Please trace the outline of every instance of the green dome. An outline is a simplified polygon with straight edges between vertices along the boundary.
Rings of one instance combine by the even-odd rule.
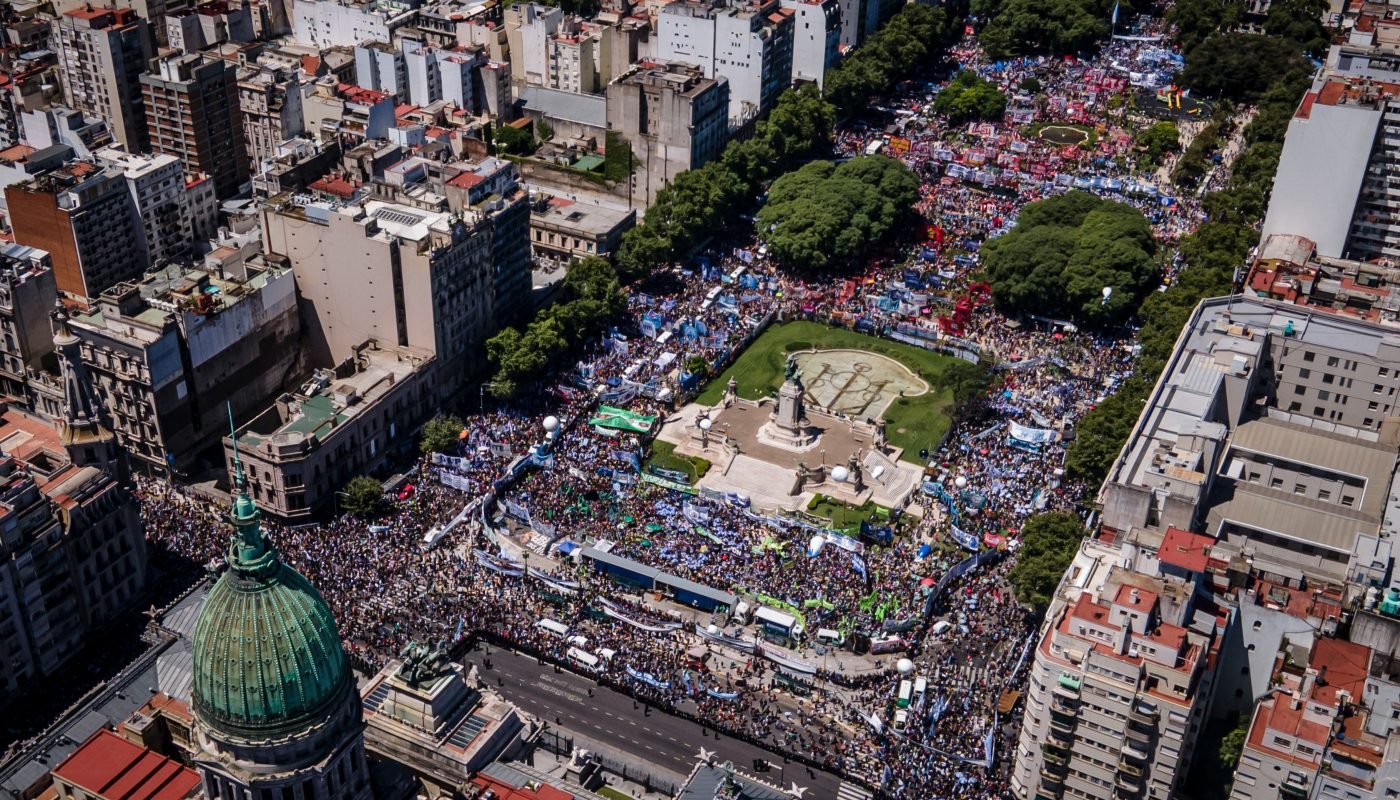
[[[227,556],[229,569],[218,579],[203,604],[193,637],[193,710],[202,723],[218,732],[253,738],[293,733],[330,716],[337,702],[343,702],[351,675],[333,616],[321,596],[306,578],[282,562],[261,531],[257,509],[241,491],[231,517],[237,529]]]

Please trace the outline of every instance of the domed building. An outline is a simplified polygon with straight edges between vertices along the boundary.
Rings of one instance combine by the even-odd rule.
[[[219,577],[202,606],[193,636],[193,690],[195,762],[210,800],[368,800],[372,796],[363,738],[365,725],[355,683],[332,614],[321,596],[306,578],[282,562],[260,527],[260,514],[247,493],[240,473],[231,519],[236,529],[227,556],[228,570]]]

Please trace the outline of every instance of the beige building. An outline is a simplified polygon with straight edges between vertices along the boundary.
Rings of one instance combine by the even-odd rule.
[[[148,142],[140,77],[152,55],[151,42],[147,21],[130,8],[110,9],[87,3],[61,13],[54,23],[53,43],[58,55],[59,71],[67,105],[86,115],[106,120],[117,140],[133,152],[144,152]]]
[[[545,195],[539,195],[531,200],[530,243],[534,257],[567,264],[592,256],[606,257],[616,249],[624,233],[636,225],[636,213],[633,208],[625,212],[600,206],[578,203]]]
[[[302,82],[295,70],[265,67],[257,70],[248,69],[240,71],[238,77],[239,104],[249,162],[255,175],[263,170],[264,160],[277,157],[280,145],[302,134],[305,130],[302,102]]]
[[[286,195],[272,199],[262,210],[263,240],[268,259],[287,264],[296,272],[310,354],[315,364],[338,364],[352,356],[356,347],[370,338],[387,344],[420,349],[436,356],[445,392],[485,365],[484,342],[505,322],[529,307],[528,204],[513,180],[477,203],[449,211],[445,186],[436,210],[379,199],[347,204],[324,202],[301,203]]]
[[[649,205],[658,192],[682,172],[699,167],[719,157],[728,140],[729,83],[724,77],[706,78],[700,68],[683,63],[638,65],[609,84],[606,91],[606,123],[609,130],[617,132],[630,145],[635,165],[632,181],[632,192],[635,201]]]
[[[431,354],[424,351],[397,347],[381,347],[375,340],[363,343],[335,370],[318,370],[298,392],[282,394],[274,405],[251,419],[238,432],[238,453],[246,476],[249,494],[263,511],[288,520],[305,519],[331,506],[338,490],[353,476],[376,473],[395,449],[413,445],[408,434],[436,407]],[[234,473],[234,442],[224,438],[225,458],[231,477]]]
[[[24,404],[29,392],[30,375],[42,369],[41,360],[53,351],[52,332],[48,315],[54,305],[57,295],[49,254],[45,251],[23,245],[9,244],[0,247],[0,391],[6,399]]]
[[[1269,300],[1220,298],[1204,301],[1189,321],[1178,346],[1101,491],[1103,528],[1117,535],[1158,539],[1172,526],[1216,538],[1216,557],[1246,556],[1253,571],[1295,586],[1305,577],[1339,582],[1349,575],[1377,537],[1387,541],[1400,523],[1400,511],[1392,500],[1400,417],[1396,413],[1396,389],[1400,382],[1400,332],[1333,313]]]
[[[1197,734],[1209,712],[1223,623],[1217,621],[1214,607],[1196,605],[1193,580],[1144,574],[1123,567],[1124,551],[1090,539],[1076,557],[1048,611],[1031,665],[1022,729],[1015,752],[1011,787],[1019,798],[1069,798],[1095,800],[1112,797],[1163,800],[1176,797],[1180,781],[1187,772]]]

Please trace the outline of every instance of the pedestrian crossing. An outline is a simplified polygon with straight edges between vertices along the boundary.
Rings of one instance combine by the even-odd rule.
[[[932,682],[938,685],[949,686],[990,686],[1003,677],[996,669],[986,666],[976,666],[964,664],[958,664],[939,668]]]
[[[839,788],[837,796],[837,800],[872,800],[873,794],[868,790],[860,786],[845,782],[842,782]]]

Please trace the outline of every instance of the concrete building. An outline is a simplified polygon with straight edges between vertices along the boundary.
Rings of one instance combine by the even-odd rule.
[[[1049,607],[1030,669],[1023,723],[1015,754],[1011,788],[1019,798],[1073,798],[1091,800],[1108,797],[1174,798],[1189,768],[1196,737],[1210,710],[1220,643],[1230,617],[1196,592],[1194,575],[1187,578],[1142,573],[1123,567],[1124,554],[1118,547],[1086,539]]]
[[[146,470],[163,474],[185,474],[222,464],[221,455],[209,455],[226,429],[230,405],[235,418],[246,418],[266,407],[287,382],[301,375],[300,322],[297,314],[295,280],[290,270],[273,267],[256,269],[249,265],[246,280],[229,280],[197,269],[175,266],[153,273],[140,282],[122,283],[103,293],[90,311],[73,316],[71,328],[82,341],[82,361],[93,374],[117,438]]]
[[[29,393],[28,387],[31,373],[39,371],[44,357],[53,352],[53,342],[48,313],[53,308],[57,296],[50,255],[45,251],[23,245],[9,244],[0,247],[0,391],[7,400],[24,405]]]
[[[210,0],[192,8],[166,15],[164,22],[167,47],[186,53],[192,53],[227,42],[244,43],[255,41],[254,14],[249,0]]]
[[[701,68],[682,63],[640,65],[632,68],[607,87],[607,126],[622,136],[630,146],[636,165],[632,180],[634,199],[647,204],[680,173],[700,166],[719,157],[728,140],[728,116],[732,107],[729,81],[724,77],[708,78]]]
[[[111,145],[114,141],[111,129],[106,121],[63,107],[52,107],[23,112],[21,120],[24,143],[40,151],[50,151],[54,148],[66,148],[70,150],[69,156],[87,160],[99,149]]]
[[[390,129],[395,125],[395,104],[393,95],[383,92],[338,82],[329,76],[316,81],[310,93],[303,96],[305,132],[324,142],[338,142],[345,140],[356,142],[386,138]]]
[[[504,24],[508,41],[512,78],[517,86],[526,85],[548,87],[549,62],[548,43],[550,38],[558,33],[564,17],[563,10],[531,2],[512,5],[504,11]]]
[[[390,3],[375,2],[371,0],[297,0],[293,6],[293,35],[300,43],[319,49],[335,46],[352,47],[364,41],[393,41],[395,32],[414,22],[420,1],[416,0]]]
[[[108,121],[116,139],[133,152],[145,152],[148,142],[140,77],[152,55],[151,40],[146,20],[130,9],[102,9],[87,5],[62,13],[55,22],[53,40],[59,56],[59,72],[67,105],[81,113]]]
[[[386,41],[371,41],[355,45],[354,49],[356,84],[360,87],[392,95],[397,101],[407,102],[409,97],[406,64],[403,49]]]
[[[368,752],[407,766],[417,777],[445,792],[467,784],[473,775],[503,756],[511,756],[534,727],[514,705],[489,691],[480,683],[473,687],[461,664],[449,662],[441,651],[430,652],[424,647],[411,645],[407,661],[392,660],[361,688],[367,726],[365,737]]]
[[[246,474],[249,494],[263,511],[288,521],[305,519],[332,508],[337,491],[354,476],[379,472],[391,455],[413,445],[409,433],[438,406],[432,380],[433,356],[412,348],[384,347],[372,340],[357,346],[352,356],[334,370],[318,370],[298,392],[281,394],[273,406],[258,414],[238,430],[237,452]],[[233,439],[224,438],[225,459],[231,472],[236,468]]]
[[[594,36],[581,32],[559,33],[547,39],[546,48],[548,63],[546,87],[566,92],[594,94],[599,90],[597,63],[597,49],[598,41]]]
[[[839,0],[781,0],[782,9],[792,12],[793,36],[792,83],[807,82],[822,87],[826,73],[839,63],[842,27],[841,7]]]
[[[25,695],[33,679],[54,673],[80,651],[89,632],[118,618],[143,596],[147,566],[144,533],[136,500],[121,485],[121,458],[92,401],[91,386],[73,347],[76,342],[60,327],[66,417],[58,427],[11,408],[0,417],[0,540],[0,653],[0,706]]]
[[[1396,413],[1396,389],[1400,381],[1400,337],[1392,330],[1329,312],[1264,300],[1220,298],[1204,301],[1191,318],[1171,360],[1102,489],[1103,526],[1115,535],[1160,538],[1170,526],[1203,533],[1217,540],[1214,551],[1220,558],[1243,555],[1255,572],[1273,576],[1280,583],[1297,586],[1300,581],[1344,581],[1378,538],[1388,542],[1400,521],[1400,504],[1392,502],[1399,420]]]
[[[277,158],[279,147],[284,143],[305,133],[302,80],[294,70],[264,67],[259,69],[240,70],[238,77],[239,108],[243,125],[244,139],[251,171],[257,173],[263,170],[265,160]]]
[[[100,169],[88,162],[73,162],[5,189],[6,206],[16,242],[50,252],[57,290],[74,297],[93,298],[117,282],[139,277],[151,262],[141,243],[142,222],[120,169]]]
[[[443,198],[440,203],[416,193],[439,210],[376,199],[342,205],[325,202],[299,202],[288,196],[273,198],[262,211],[263,239],[268,256],[295,269],[313,364],[337,364],[353,356],[355,347],[370,339],[397,346],[417,348],[436,355],[444,392],[484,365],[484,341],[529,307],[528,209],[525,196],[512,179],[504,194],[491,194],[476,204],[449,209],[444,189],[428,191]],[[389,196],[406,196],[396,189]]]
[[[566,265],[591,256],[606,257],[616,249],[624,233],[636,225],[636,212],[633,208],[625,212],[600,206],[588,205],[542,194],[531,199],[530,242],[533,257]]]
[[[180,157],[188,170],[210,176],[220,199],[236,196],[249,177],[249,163],[240,108],[236,66],[230,62],[197,54],[167,55],[152,62],[151,72],[140,77],[145,100],[148,132],[152,151]]]
[[[174,156],[161,154],[146,156],[133,155],[114,148],[107,148],[96,153],[96,161],[103,166],[121,170],[142,224],[134,234],[140,236],[147,256],[152,264],[189,260],[199,242],[195,230],[192,210],[186,200],[186,183],[182,162]]]
[[[718,0],[683,0],[671,3],[662,9],[657,28],[656,58],[661,61],[690,63],[698,66],[707,78],[726,78],[729,85],[729,104],[728,117],[731,127],[737,127],[772,106],[781,92],[791,84],[793,73],[793,35],[792,15],[783,11],[775,0],[764,3],[726,5]]]

